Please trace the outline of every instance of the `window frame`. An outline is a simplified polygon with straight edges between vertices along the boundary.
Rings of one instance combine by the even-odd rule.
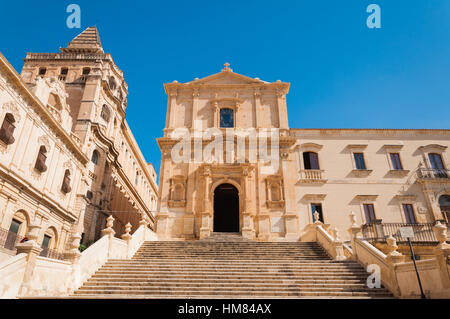
[[[389,157],[391,162],[391,166],[392,170],[399,171],[404,170],[403,164],[401,158],[401,156],[399,152],[389,152]],[[396,157],[395,162],[393,157]],[[398,165],[400,166],[397,166]]]
[[[310,209],[310,214],[312,222],[313,223],[315,222],[314,217],[314,215],[313,206],[318,207],[320,207],[320,211],[316,211],[319,213],[319,221],[323,223],[325,223],[324,220],[324,212],[323,203],[321,202],[316,201],[312,201],[309,203]]]
[[[352,152],[353,156],[354,166],[356,170],[365,171],[363,170],[368,170],[367,167],[367,163],[364,152],[360,151],[356,151]],[[358,167],[359,160],[358,159],[358,163],[356,158],[358,154],[362,156],[363,167],[362,168]]]
[[[236,126],[236,121],[235,119],[236,113],[234,108],[228,107],[227,108],[226,106],[219,109],[219,120],[218,127],[221,128],[225,129],[230,128],[235,128]],[[233,126],[221,126],[222,120],[222,112],[226,110],[229,111],[231,111],[232,117]]]
[[[319,156],[318,152],[310,151],[304,151],[302,152],[303,168],[305,170],[319,170],[321,169]],[[313,168],[311,164],[314,162],[312,161],[311,160],[311,155],[314,154],[316,158],[316,160],[317,168]],[[309,154],[309,159],[308,157],[310,169],[306,167],[305,154]]]
[[[369,225],[373,223],[373,221],[377,220],[377,217],[375,203],[373,202],[365,202],[361,203],[361,204],[364,221],[367,222],[364,224],[369,224]],[[369,221],[367,220],[366,211],[365,207],[372,207],[373,219]]]
[[[401,202],[402,214],[405,224],[417,224],[417,222],[416,211],[413,203],[409,203],[403,202],[402,204]],[[405,210],[405,207],[410,207],[411,211],[408,212],[408,214],[412,214],[412,216],[414,222],[412,223],[407,220],[411,217],[411,216],[408,217]]]

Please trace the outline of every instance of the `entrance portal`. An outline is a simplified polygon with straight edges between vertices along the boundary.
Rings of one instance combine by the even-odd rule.
[[[239,232],[239,198],[238,191],[234,185],[228,184],[222,184],[217,187],[214,192],[214,232]]]

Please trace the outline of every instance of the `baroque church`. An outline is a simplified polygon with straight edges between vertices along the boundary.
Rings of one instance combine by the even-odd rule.
[[[447,164],[450,130],[368,129],[291,129],[288,124],[287,99],[290,84],[279,81],[271,83],[235,73],[227,63],[220,73],[185,83],[172,82],[164,85],[168,96],[167,115],[164,137],[157,139],[162,153],[160,180],[160,198],[157,216],[157,231],[159,238],[183,240],[208,237],[212,232],[228,231],[241,233],[244,238],[261,241],[297,241],[308,240],[308,226],[315,222],[314,213],[318,213],[320,222],[335,225],[345,239],[349,239],[346,229],[350,226],[347,216],[352,210],[360,224],[400,223],[411,224],[420,223],[449,222],[450,186]],[[218,139],[223,142],[213,146],[213,159],[198,160],[195,153],[196,133],[201,133],[212,131],[201,138],[200,154]],[[258,151],[266,144],[276,144],[267,146],[272,161],[251,157],[251,138],[258,142]],[[192,152],[179,161],[174,161],[174,147],[186,138],[185,133],[191,138],[183,152]],[[238,134],[226,135],[229,130],[248,132],[243,138],[243,160],[238,161],[236,155],[239,151]],[[227,147],[231,152],[230,161],[225,160]],[[266,132],[267,138],[261,143],[261,132]],[[174,135],[177,130],[183,134]]]
[[[0,57],[0,298],[68,297],[93,298],[296,298],[308,297],[359,298],[417,298],[425,294],[431,298],[450,298],[450,245],[447,240],[450,217],[450,177],[449,164],[450,129],[305,129],[289,127],[287,105],[290,84],[282,81],[268,82],[234,72],[227,62],[219,73],[183,83],[175,81],[163,85],[168,99],[165,127],[157,142],[162,154],[159,181],[153,165],[145,159],[126,121],[128,87],[123,72],[103,49],[97,28],[90,26],[57,53],[27,53],[21,75],[17,73],[4,56]],[[371,286],[366,280],[374,264],[381,275],[381,285]],[[419,292],[413,267],[418,267],[424,279]],[[405,228],[416,252],[413,260],[409,249]]]

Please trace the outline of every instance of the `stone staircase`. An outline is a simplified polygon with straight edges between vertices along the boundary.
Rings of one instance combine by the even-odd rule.
[[[392,294],[384,288],[371,289],[366,286],[366,280],[369,274],[357,263],[345,261],[341,262],[333,261],[316,242],[256,242],[242,238],[239,234],[215,233],[205,240],[182,242],[145,242],[131,260],[110,260],[79,289],[74,293],[73,297],[90,298],[254,298],[393,298]]]

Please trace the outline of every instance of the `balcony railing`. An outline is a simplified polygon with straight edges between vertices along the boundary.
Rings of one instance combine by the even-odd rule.
[[[400,234],[400,228],[405,227],[412,227],[414,232],[414,236],[411,240],[411,242],[420,243],[426,243],[433,244],[439,242],[436,238],[433,230],[434,224],[432,223],[411,224],[403,223],[383,223],[376,221],[370,224],[366,224],[362,226],[363,239],[374,242],[385,242],[387,237],[392,235],[399,243],[403,243],[407,242],[407,238],[403,238]],[[445,225],[449,228],[449,223]]]
[[[15,249],[16,244],[20,243],[25,237],[17,235],[16,233],[0,228],[0,247],[2,247],[6,249],[14,251]],[[63,260],[64,258],[63,253],[55,251],[55,250],[47,248],[48,247],[42,247],[42,250],[39,256],[55,259]]]
[[[419,168],[418,171],[418,177],[422,179],[450,179],[450,170],[444,169],[437,169],[423,168]]]
[[[42,250],[39,256],[54,259],[63,260],[64,258],[64,257],[63,253],[58,252],[52,249],[46,248],[48,247],[42,247]]]
[[[21,241],[24,237],[20,236],[13,232],[0,228],[0,246],[9,250],[15,250],[15,245]]]
[[[305,170],[300,170],[299,172],[300,176],[300,180],[303,181],[308,182],[306,181],[315,182],[319,182],[324,181],[323,176],[323,170],[309,169]]]

